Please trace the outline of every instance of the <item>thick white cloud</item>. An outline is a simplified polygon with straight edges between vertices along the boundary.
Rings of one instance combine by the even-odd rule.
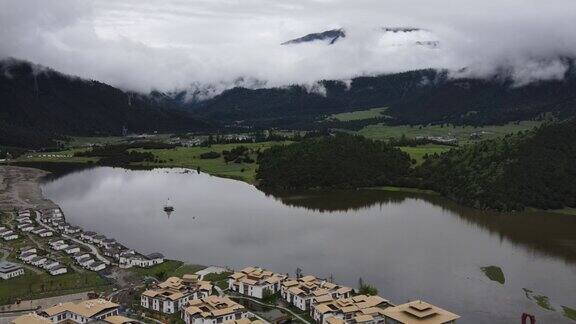
[[[348,79],[355,76],[385,73],[430,67],[457,70],[466,67],[466,75],[486,76],[505,66],[520,84],[536,79],[560,78],[566,68],[557,58],[563,56],[576,56],[576,0],[558,0],[547,2],[532,0],[434,0],[177,0],[0,0],[0,56],[26,59],[68,73],[95,79],[128,89],[147,91],[152,89],[169,90],[188,87],[192,84],[213,84],[216,91],[236,83],[239,78],[264,81],[271,86],[293,83],[311,83],[320,79]],[[348,36],[331,46],[321,42],[281,47],[281,42],[310,33],[343,27]],[[415,26],[425,30],[409,33],[382,33],[380,27]],[[438,48],[416,45],[416,41],[440,41]]]

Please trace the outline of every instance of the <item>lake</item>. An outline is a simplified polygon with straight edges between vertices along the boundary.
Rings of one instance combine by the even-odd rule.
[[[576,216],[541,213],[502,214],[482,212],[462,207],[438,197],[371,190],[266,194],[246,183],[180,169],[128,170],[117,168],[100,167],[71,173],[47,180],[43,185],[44,194],[62,207],[68,222],[113,238],[129,247],[145,253],[162,252],[166,257],[197,264],[239,267],[258,265],[277,272],[294,275],[296,268],[302,268],[304,273],[326,278],[332,276],[339,283],[356,287],[360,278],[377,287],[381,296],[397,304],[416,299],[422,299],[461,315],[461,323],[519,323],[523,312],[535,314],[539,323],[574,323],[563,315],[563,306],[576,308]],[[494,265],[503,271],[505,281],[491,280],[481,268]],[[168,197],[173,202],[175,210],[169,217],[162,209]]]

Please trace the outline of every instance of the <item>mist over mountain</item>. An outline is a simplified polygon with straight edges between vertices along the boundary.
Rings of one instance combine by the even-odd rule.
[[[316,41],[322,41],[326,40],[329,45],[333,44],[341,38],[345,38],[346,35],[343,29],[333,29],[318,33],[314,33],[308,34],[302,37],[296,38],[282,43],[281,45],[287,45],[303,43],[311,42]]]
[[[448,123],[474,125],[501,124],[513,121],[539,118],[548,113],[564,118],[576,115],[576,71],[573,60],[566,60],[565,64],[570,66],[561,79],[537,82],[524,85],[517,85],[511,75],[504,70],[500,74],[489,79],[465,78],[451,78],[449,72],[428,69],[370,77],[360,77],[352,79],[349,83],[336,80],[326,80],[318,82],[317,86],[321,91],[300,85],[294,85],[287,87],[255,89],[237,88],[230,89],[215,97],[193,105],[197,114],[206,118],[261,127],[294,127],[311,128],[318,127],[318,120],[323,120],[326,115],[347,111],[379,107],[388,107],[386,113],[389,117],[385,121],[392,124],[409,124]],[[341,123],[335,127],[347,127]]]
[[[124,126],[132,132],[203,131],[211,129],[211,125],[171,106],[170,101],[160,100],[144,95],[132,92],[126,92],[101,82],[65,75],[45,67],[18,60],[5,60],[0,62],[0,145],[10,146],[40,147],[53,145],[52,140],[66,135],[89,136],[120,135]]]
[[[298,0],[287,5],[285,1],[263,0],[232,2],[223,0],[203,1],[122,1],[28,0],[18,1],[0,0],[0,57],[15,57],[48,66],[64,73],[101,81],[121,89],[146,93],[153,91],[194,93],[195,85],[215,87],[213,93],[236,86],[232,83],[239,78],[259,80],[271,88],[297,84],[314,85],[317,80],[341,80],[431,68],[466,73],[450,75],[468,78],[491,78],[503,68],[510,70],[514,81],[521,84],[542,80],[560,79],[568,68],[561,58],[576,57],[576,39],[572,36],[576,27],[576,1],[558,0],[551,3],[509,0],[499,1],[497,5],[484,1],[474,0],[463,2],[440,0],[429,6],[417,0],[384,2],[375,0],[346,1],[342,0],[315,1]],[[288,45],[280,45],[289,40],[308,39],[312,40]],[[328,37],[323,41],[314,39]]]

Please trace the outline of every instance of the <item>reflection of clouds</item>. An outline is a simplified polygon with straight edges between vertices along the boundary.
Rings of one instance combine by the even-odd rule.
[[[513,244],[508,240],[495,239],[486,228],[497,228],[499,222],[492,219],[488,226],[466,211],[444,206],[431,200],[377,192],[366,193],[359,191],[347,194],[363,204],[362,208],[348,210],[339,208],[331,212],[308,209],[301,205],[289,206],[245,183],[204,174],[169,172],[165,170],[135,171],[107,168],[97,168],[65,176],[44,186],[47,196],[62,206],[69,222],[114,238],[130,247],[146,253],[158,251],[171,258],[186,260],[192,263],[235,266],[260,265],[282,273],[293,273],[298,266],[306,272],[328,277],[332,274],[339,282],[355,286],[359,277],[377,286],[385,297],[398,302],[411,298],[424,298],[467,316],[470,322],[481,322],[487,308],[497,324],[513,321],[508,316],[525,306],[523,297],[516,294],[524,287],[532,287],[540,291],[551,290],[557,300],[568,300],[576,294],[576,286],[568,284],[576,280],[576,267],[555,258],[536,257],[524,244]],[[499,265],[511,279],[497,290],[491,289],[481,280],[470,281],[469,277],[482,278],[478,266]],[[342,205],[344,196],[319,196],[314,201],[306,200],[307,205],[321,206],[322,202],[338,199]],[[169,220],[161,207],[169,196],[174,203],[175,210]],[[528,222],[522,230],[537,232],[542,224],[533,229]],[[557,278],[553,281],[545,280],[544,276]]]

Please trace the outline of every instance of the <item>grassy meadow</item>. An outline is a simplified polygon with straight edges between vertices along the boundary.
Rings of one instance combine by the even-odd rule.
[[[380,117],[384,117],[386,115],[382,114],[388,109],[385,107],[381,108],[372,108],[372,109],[356,111],[336,114],[331,115],[326,118],[330,120],[347,121],[360,120]]]
[[[214,152],[221,153],[225,150],[230,150],[238,146],[246,146],[251,150],[250,157],[255,160],[257,155],[258,150],[262,151],[274,145],[286,144],[290,142],[262,142],[260,143],[234,144],[218,144],[207,147],[178,147],[174,149],[162,149],[140,150],[150,152],[164,162],[146,162],[140,165],[158,167],[181,167],[193,169],[200,168],[201,172],[206,172],[217,176],[236,179],[251,183],[255,182],[255,174],[258,166],[257,163],[243,163],[225,162],[223,156],[213,159],[201,159],[199,154],[210,152]]]
[[[470,133],[482,133],[482,139],[490,139],[504,136],[508,134],[515,133],[531,129],[541,124],[541,122],[533,121],[523,121],[516,123],[511,123],[499,126],[488,126],[478,127],[468,126],[438,125],[416,125],[412,126],[408,125],[390,126],[381,124],[369,125],[357,132],[358,134],[372,139],[381,140],[385,140],[392,137],[400,137],[404,135],[409,138],[414,138],[418,136],[453,136],[457,138],[461,144],[471,143]]]
[[[72,272],[57,276],[52,276],[44,271],[40,274],[35,273],[25,267],[25,274],[2,282],[0,292],[0,304],[5,304],[14,302],[16,298],[23,299],[33,299],[92,290],[103,290],[111,286],[108,282],[100,277],[96,273],[88,271],[83,273]]]
[[[416,160],[416,164],[418,165],[422,163],[426,154],[431,155],[436,153],[440,154],[449,150],[453,147],[451,146],[442,145],[436,144],[425,144],[427,145],[422,145],[414,147],[409,146],[405,146],[399,147],[404,152],[409,154],[412,159]]]

